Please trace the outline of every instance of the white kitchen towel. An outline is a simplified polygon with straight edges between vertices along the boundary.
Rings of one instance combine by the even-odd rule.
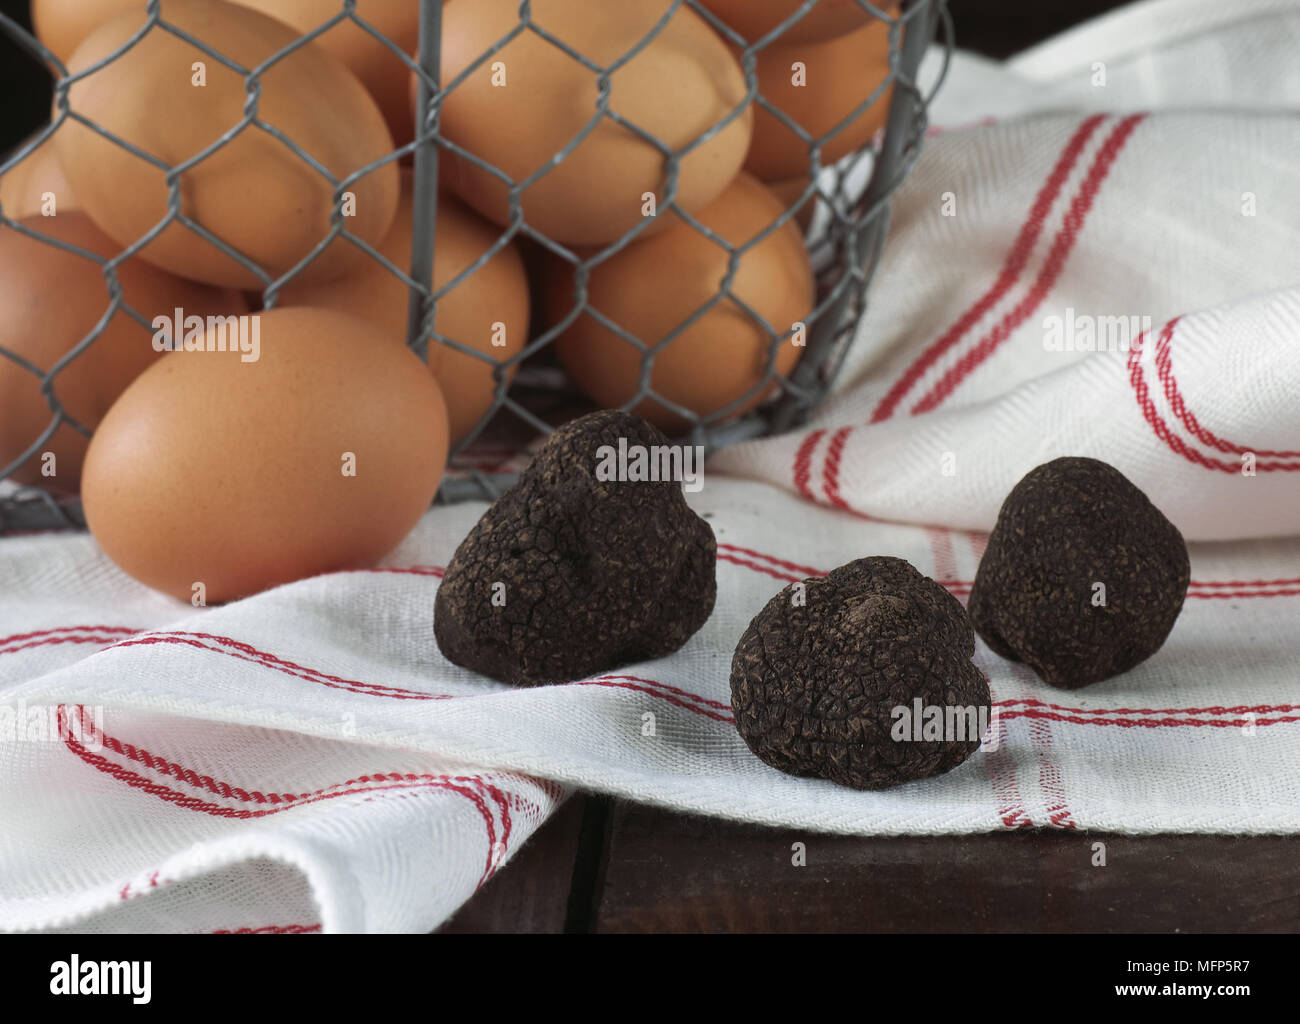
[[[1291,66],[1300,18],[1295,4],[1211,3],[1157,0],[1110,17],[1002,66],[960,57],[935,113],[941,127],[898,197],[892,235],[845,378],[808,429],[719,453],[693,503],[719,537],[717,611],[678,654],[566,686],[514,690],[448,664],[434,645],[431,610],[441,570],[484,506],[436,507],[380,569],[316,577],[219,608],[195,609],[150,592],[119,573],[84,534],[0,539],[0,928],[279,932],[424,930],[436,926],[493,875],[574,788],[799,830],[870,834],[960,833],[1024,827],[1250,833],[1300,832],[1300,453],[1300,264],[1292,237],[1300,226],[1300,126],[1277,95],[1300,99]],[[998,718],[987,747],[949,775],[871,794],[779,774],[753,758],[733,729],[727,679],[733,646],[749,620],[782,585],[870,553],[903,556],[964,599],[1001,497],[1027,468],[1059,454],[1094,454],[1122,468],[1192,537],[1192,586],[1182,615],[1166,647],[1132,672],[1077,692],[1054,691],[980,644],[975,659],[990,679]],[[1102,331],[1115,351],[1077,350]],[[1103,64],[1107,85],[1078,84]]]

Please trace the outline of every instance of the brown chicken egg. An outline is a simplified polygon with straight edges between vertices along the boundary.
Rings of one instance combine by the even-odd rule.
[[[132,384],[112,408],[92,440],[83,471],[82,500],[90,530],[107,555],[126,573],[154,588],[187,601],[222,602],[315,574],[371,566],[404,538],[430,504],[442,475],[448,447],[446,410],[437,384],[409,348],[392,344],[380,329],[350,314],[297,307],[260,313],[246,327],[258,331],[257,358],[247,359],[247,350],[179,351],[166,355]],[[216,335],[210,331],[203,340],[215,348]]]
[[[756,68],[760,94],[815,140],[821,140],[820,163],[824,167],[868,144],[887,119],[892,86],[883,89],[877,99],[855,115],[889,77],[888,23],[875,21],[862,29],[825,42],[769,46],[757,54]],[[744,169],[765,182],[784,182],[810,173],[810,145],[774,115],[755,104],[754,132]]]
[[[86,337],[110,309],[109,287],[97,262],[25,235],[8,226],[0,226],[0,344],[44,373],[50,371]],[[125,387],[163,354],[154,344],[155,333],[118,308],[97,338],[54,376],[54,394],[70,415],[85,428],[94,430]],[[241,314],[247,311],[238,292],[208,287],[173,276],[135,257],[117,268],[124,302],[152,323],[157,315],[172,319],[177,307],[187,315]],[[0,468],[9,464],[40,438],[55,418],[35,374],[10,358],[0,357]],[[20,483],[39,484],[54,492],[76,492],[88,440],[65,421],[12,476]],[[54,217],[32,216],[21,221],[22,226],[107,259],[119,254],[122,249],[100,233],[84,215],[70,211]]]
[[[854,0],[817,0],[816,4],[772,41],[783,45],[822,41],[846,34],[866,25],[874,16]],[[703,6],[750,43],[754,43],[797,13],[807,0],[701,0]],[[888,5],[884,0],[876,0],[875,6],[886,14]]]
[[[243,76],[170,32],[152,28],[126,52],[70,87],[70,107],[107,131],[173,167],[203,155],[227,133],[241,127],[248,95]],[[334,185],[290,145],[254,124],[246,124],[229,140],[179,175],[180,212],[249,258],[274,278],[283,275],[305,258],[330,230]],[[340,180],[391,153],[393,144],[380,110],[353,73],[320,46],[308,42],[262,72],[256,115]],[[53,136],[60,162],[84,210],[105,233],[125,246],[141,238],[168,214],[169,192],[165,171],[74,120],[67,121]],[[251,9],[214,0],[165,0],[164,19],[244,67],[253,68],[300,39],[296,30]],[[203,282],[246,288],[261,287],[261,278],[178,221],[169,225],[141,251],[141,257],[171,271]],[[353,183],[340,204],[348,231],[370,243],[378,243],[391,227],[399,192],[397,167],[390,161]],[[104,21],[81,42],[69,60],[73,72],[87,70],[127,43],[143,24],[143,13],[134,9]],[[305,268],[305,279],[329,279],[359,265],[366,256],[354,246],[339,246]]]
[[[57,159],[53,138],[48,138],[0,177],[0,208],[8,219],[16,220],[39,214],[49,217],[78,210],[78,202]],[[34,137],[24,141],[24,147]]]
[[[803,232],[807,232],[820,199],[816,191],[804,198],[810,183],[808,175],[787,181],[767,183],[767,187],[782,203],[786,209],[796,208],[793,218]]]
[[[66,64],[73,51],[92,30],[115,15],[128,11],[145,11],[145,0],[31,0],[31,18],[36,37],[56,56]]]
[[[317,43],[348,66],[361,81],[382,110],[392,136],[399,145],[409,142],[414,134],[408,95],[409,67],[387,45],[351,19],[345,19],[314,38]],[[418,48],[419,0],[358,0],[355,16],[383,35],[396,47],[407,54],[414,54]],[[234,0],[240,4],[276,18],[305,35],[341,13],[341,0]]]
[[[434,326],[436,334],[481,352],[484,358],[459,351],[431,338],[427,358],[447,402],[453,445],[468,434],[495,402],[496,380],[493,364],[505,361],[523,348],[529,328],[529,289],[523,262],[514,244],[508,244],[438,300]],[[392,343],[403,344],[406,340],[409,289],[404,282],[377,261],[370,261],[365,267],[341,279],[320,285],[290,283],[280,293],[280,306],[314,306],[354,313],[380,326]],[[446,194],[438,199],[433,288],[443,288],[495,246],[501,232]],[[410,175],[404,175],[402,198],[393,227],[378,251],[398,268],[408,272],[411,258],[413,210]]]
[[[545,171],[521,192],[524,221],[550,238],[567,244],[600,245],[621,237],[667,200],[667,154],[681,153],[676,202],[690,213],[716,198],[739,170],[750,138],[751,118],[742,71],[722,41],[694,11],[680,6],[662,26],[673,0],[640,0],[636,3],[592,3],[585,0],[532,0],[532,28],[520,31],[519,0],[454,0],[444,9],[441,130],[448,140],[518,182]],[[443,181],[484,216],[501,225],[510,221],[509,186],[498,176],[444,148]],[[546,33],[608,72],[608,110],[659,140],[659,146],[607,115],[599,116],[600,76],[540,33]],[[509,41],[482,63],[474,62],[513,31]],[[727,125],[697,145],[699,139],[734,113]]]
[[[413,131],[407,96],[409,68],[390,48],[351,19],[345,19],[316,37],[317,43],[347,65],[365,86],[381,108],[393,138],[400,144],[410,141]],[[127,11],[141,12],[141,24],[147,0],[32,0],[32,17],[37,37],[65,63],[82,40],[94,29],[114,15]],[[416,52],[418,44],[419,0],[357,0],[356,16],[409,55]],[[305,35],[342,13],[342,0],[232,0],[273,17]]]
[[[678,218],[669,228],[633,244],[592,268],[588,282],[587,304],[650,347],[660,343],[714,298],[728,270],[728,251]],[[798,334],[780,342],[772,362],[773,337],[732,298],[723,298],[655,353],[649,385],[656,394],[703,417],[719,413],[734,415],[756,406],[776,384],[763,385],[769,369],[784,375],[792,369],[801,351]],[[813,309],[814,283],[809,258],[796,225],[790,221],[741,254],[730,291],[765,320],[778,337],[795,328]],[[557,355],[569,375],[588,396],[604,407],[618,407],[636,397],[642,369],[642,352],[585,311],[557,339]],[[741,247],[764,232],[783,211],[781,202],[754,178],[741,173],[723,193],[697,215],[700,222],[732,246]],[[545,296],[549,324],[559,324],[575,307],[573,276],[568,263],[554,259]],[[668,432],[681,431],[688,421],[650,397],[636,405],[635,411]]]

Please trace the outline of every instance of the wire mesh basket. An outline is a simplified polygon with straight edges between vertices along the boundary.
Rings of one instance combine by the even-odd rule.
[[[85,526],[77,498],[6,479],[36,458],[61,425],[90,438],[93,425],[79,422],[60,400],[59,375],[97,340],[113,315],[128,315],[149,330],[152,318],[125,303],[117,269],[173,222],[183,225],[258,277],[263,310],[276,307],[282,289],[339,237],[357,245],[409,289],[406,341],[423,359],[432,343],[485,362],[493,377],[493,401],[470,431],[455,444],[437,500],[495,497],[512,482],[530,443],[546,435],[574,405],[573,385],[545,358],[577,315],[601,315],[588,304],[586,288],[591,270],[639,241],[652,220],[675,216],[726,250],[729,265],[712,302],[730,301],[750,314],[769,344],[765,368],[752,389],[703,415],[654,391],[654,358],[713,307],[707,303],[661,337],[642,338],[603,317],[605,326],[639,353],[641,373],[626,410],[650,401],[670,411],[681,425],[674,440],[712,449],[797,425],[828,392],[854,337],[888,230],[890,197],[909,171],[924,139],[928,101],[917,80],[921,59],[936,36],[951,51],[952,30],[945,0],[852,0],[864,18],[877,19],[888,36],[888,66],[881,79],[833,129],[815,138],[761,92],[756,68],[759,57],[816,8],[819,0],[789,3],[790,15],[759,38],[745,38],[713,11],[724,5],[704,0],[662,0],[663,13],[649,33],[615,65],[599,65],[540,25],[529,0],[518,3],[518,24],[504,37],[442,86],[443,1],[419,0],[418,51],[412,55],[365,19],[365,0],[333,0],[336,11],[257,67],[245,67],[166,21],[166,0],[149,0],[137,34],[108,58],[71,76],[59,57],[1,12],[1,30],[56,77],[54,120],[0,163],[0,177],[20,166],[68,120],[78,121],[165,173],[169,192],[167,217],[115,257],[103,258],[19,224],[0,205],[0,231],[16,230],[99,263],[105,280],[105,315],[53,365],[41,366],[0,342],[0,360],[28,375],[49,408],[49,423],[21,452],[0,453],[0,532]],[[717,235],[676,202],[683,157],[724,130],[751,104],[780,122],[807,147],[808,174],[786,193],[786,210],[768,230],[802,219],[815,279],[815,306],[797,325],[769,324],[729,290],[736,265],[767,233],[736,246]],[[290,52],[347,21],[383,46],[415,76],[413,139],[345,177],[333,174],[287,135],[258,117],[260,78]],[[95,125],[69,105],[70,86],[117,59],[147,32],[170,32],[245,79],[245,119],[182,163],[170,164]],[[553,159],[524,178],[512,178],[441,131],[443,101],[517,35],[532,32],[596,76],[599,89],[590,121]],[[330,232],[288,272],[276,277],[187,214],[182,202],[181,177],[243,131],[267,131],[328,180],[335,200]],[[610,71],[635,57],[685,7],[701,18],[734,50],[746,81],[743,101],[686,147],[673,148],[619,115],[611,105]],[[608,119],[635,133],[663,155],[663,197],[655,214],[609,243],[581,253],[530,225],[521,198],[527,189],[567,160],[597,126]],[[570,268],[575,304],[564,322],[546,325],[503,360],[438,331],[437,304],[514,241],[532,245]],[[493,246],[451,280],[434,288],[440,161],[450,156],[495,177],[508,192],[509,213]],[[411,261],[402,269],[348,230],[341,203],[354,185],[379,167],[408,160],[412,163]],[[888,104],[882,126],[865,145],[823,167],[822,153],[832,140],[875,104]],[[794,368],[781,373],[775,356],[797,330],[806,334]],[[492,464],[483,452],[506,453]]]

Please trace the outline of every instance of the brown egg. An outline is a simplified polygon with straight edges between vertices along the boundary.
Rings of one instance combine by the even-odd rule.
[[[468,434],[495,402],[496,385],[493,363],[502,362],[522,350],[529,328],[529,290],[523,262],[515,246],[509,244],[438,300],[434,327],[437,334],[482,352],[486,359],[455,350],[431,338],[428,361],[447,401],[453,445]],[[351,275],[323,285],[289,283],[280,293],[280,306],[314,306],[350,312],[379,325],[394,344],[406,343],[409,289],[405,283],[384,266],[371,260],[366,267]],[[497,243],[500,231],[449,196],[439,198],[436,226],[434,288],[443,288]],[[409,174],[404,176],[402,199],[392,229],[378,251],[404,272],[409,271],[412,241],[413,201]]]
[[[630,245],[592,270],[588,283],[588,305],[648,345],[662,341],[716,295],[728,267],[728,252],[679,219],[662,233]],[[737,402],[725,415],[734,415],[756,406],[774,385],[763,386],[772,348],[772,336],[729,297],[707,311],[656,354],[649,385],[659,395],[702,416],[710,416]],[[730,291],[764,318],[780,337],[813,310],[814,284],[809,258],[796,226],[789,222],[741,255]],[[561,363],[578,386],[602,407],[622,406],[637,394],[642,364],[642,352],[584,311],[556,342]],[[733,246],[741,246],[762,233],[784,211],[780,201],[752,177],[742,174],[698,216],[699,221]],[[565,263],[555,260],[546,299],[549,324],[556,324],[574,308],[573,281]],[[683,430],[687,421],[648,397],[634,410],[667,431]],[[802,351],[791,338],[781,342],[773,370],[787,375]]]
[[[648,193],[660,207],[666,200],[666,153],[606,115],[553,169],[552,160],[586,130],[597,112],[598,75],[533,30],[524,30],[444,95],[440,128],[449,139],[519,182],[545,168],[552,168],[521,193],[525,222],[555,241],[593,246],[616,240],[644,220]],[[532,22],[603,68],[617,65],[609,78],[610,110],[679,153],[744,104],[746,90],[741,68],[716,34],[689,8],[679,8],[656,35],[655,28],[671,6],[671,0],[640,0],[636,3],[585,3],[572,0],[533,0]],[[500,39],[519,26],[519,0],[453,0],[444,11],[442,82],[446,87]],[[741,166],[750,136],[752,113],[746,108],[716,135],[682,156],[676,201],[690,213],[702,208],[722,191]],[[498,224],[509,223],[508,187],[499,178],[444,149],[443,181],[478,211]],[[652,40],[623,64],[619,61],[650,35]]]
[[[315,41],[349,67],[362,82],[383,111],[390,133],[398,144],[409,142],[414,134],[408,91],[409,68],[389,47],[349,18],[316,37]],[[418,50],[419,0],[357,0],[356,16],[408,55]],[[276,18],[304,34],[315,29],[341,12],[342,0],[234,0],[240,4]]]
[[[816,193],[811,194],[805,200],[804,195],[810,183],[808,175],[782,182],[767,183],[767,187],[781,202],[787,210],[798,206],[793,219],[803,232],[807,232],[820,199]]]
[[[80,207],[58,161],[53,141],[50,137],[0,177],[0,207],[7,218],[15,220],[39,214],[50,216],[73,212]],[[22,143],[19,148],[31,141],[35,135]]]
[[[173,167],[199,155],[242,122],[246,93],[243,77],[171,33],[154,28],[124,54],[70,87],[71,109]],[[181,211],[277,278],[298,264],[329,233],[333,184],[271,133],[251,125],[180,176]],[[394,148],[381,112],[359,81],[339,60],[316,45],[306,43],[263,73],[257,115],[340,179],[381,158]],[[167,215],[168,193],[164,171],[71,119],[54,136],[60,162],[85,211],[105,233],[123,245],[135,242]],[[165,19],[241,65],[253,67],[300,38],[295,30],[251,9],[212,0],[166,0]],[[260,278],[181,223],[172,223],[140,252],[142,259],[205,283],[260,288]],[[391,227],[399,190],[397,167],[389,162],[351,185],[356,201],[344,209],[348,230],[369,243],[378,243]],[[74,72],[93,66],[129,40],[142,24],[141,12],[130,11],[107,20],[85,38],[69,60]],[[307,279],[328,279],[359,265],[366,256],[353,246],[340,246],[304,270]]]
[[[316,38],[320,45],[350,67],[380,106],[394,140],[402,145],[414,136],[407,94],[409,68],[391,49],[353,21],[347,18]],[[32,15],[37,37],[65,63],[80,42],[94,29],[114,15],[127,11],[145,12],[147,0],[32,0]],[[407,54],[414,54],[418,47],[419,0],[358,0],[356,15]],[[274,18],[305,34],[341,13],[342,0],[232,0]]]
[[[854,112],[865,103],[889,76],[888,23],[877,21],[860,30],[825,42],[767,47],[758,54],[756,66],[760,94],[816,140],[825,137],[819,155],[823,167],[868,144],[887,119],[892,86],[882,91],[880,97],[854,118]],[[753,138],[744,168],[762,180],[784,182],[810,173],[810,146],[775,116],[756,104]]]
[[[0,225],[0,345],[47,373],[92,331],[110,307],[109,287],[98,263]],[[153,346],[154,333],[119,307],[99,336],[54,377],[54,393],[71,416],[90,430],[95,428],[127,385],[163,354]],[[156,316],[172,317],[177,306],[192,315],[240,314],[246,311],[237,291],[212,289],[171,275],[135,258],[118,267],[124,302],[150,321]],[[0,357],[0,469],[19,457],[53,421],[53,414],[41,390],[39,377],[9,358]],[[77,491],[88,440],[65,421],[13,475],[13,479],[63,493]],[[34,216],[21,221],[23,226],[108,259],[120,253],[122,248],[101,234],[82,213],[70,212],[53,217]],[[49,463],[43,453],[53,453],[53,476],[47,475]]]
[[[75,49],[92,30],[115,15],[128,11],[145,11],[145,0],[31,0],[31,14],[35,36],[65,64]]]
[[[854,0],[818,0],[815,5],[773,41],[783,45],[822,41],[846,34],[864,26],[874,17]],[[702,5],[749,42],[754,43],[797,13],[806,0],[701,0]],[[879,10],[888,13],[888,4],[883,0],[872,0]]]
[[[169,353],[127,389],[96,432],[86,459],[81,497],[90,530],[108,556],[127,573],[147,585],[187,601],[222,602],[319,573],[372,566],[402,540],[429,506],[441,477],[447,452],[447,414],[437,385],[410,350],[389,343],[379,329],[361,319],[333,311],[299,308],[260,313],[260,358],[247,362],[239,352],[198,351]]]

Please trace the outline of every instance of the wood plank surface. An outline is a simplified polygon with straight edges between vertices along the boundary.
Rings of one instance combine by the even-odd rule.
[[[823,836],[801,830],[759,828],[620,803],[613,810],[601,887],[596,904],[596,929],[602,932],[1167,932],[1300,932],[1300,837],[1130,836],[1050,830],[949,837],[864,838]],[[794,843],[805,843],[806,867],[792,864]],[[1094,843],[1105,843],[1106,866],[1094,866]]]

